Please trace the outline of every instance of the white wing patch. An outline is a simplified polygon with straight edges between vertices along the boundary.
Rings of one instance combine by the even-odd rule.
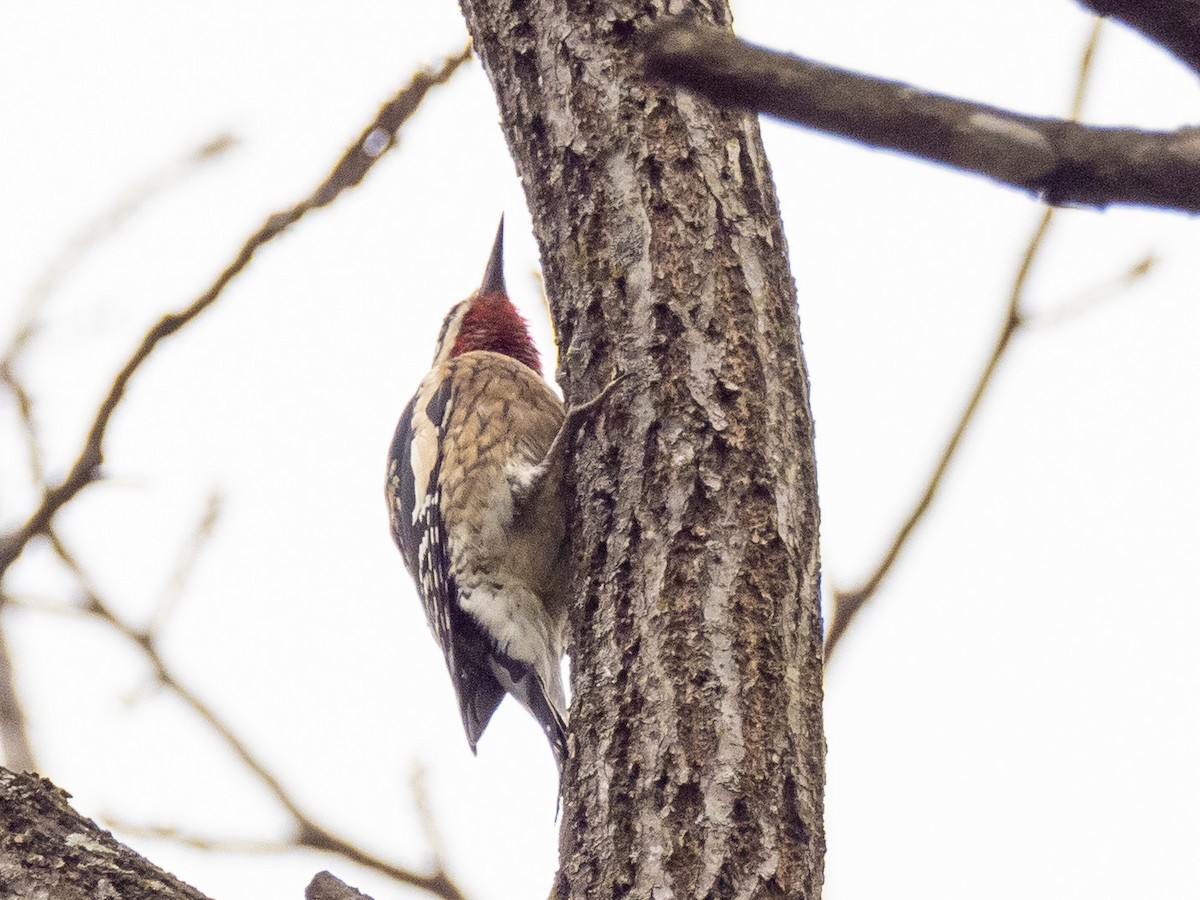
[[[414,412],[412,424],[413,435],[409,451],[410,464],[413,472],[416,502],[412,514],[412,522],[416,523],[424,512],[433,495],[430,476],[438,459],[442,422],[448,421],[453,404],[452,397],[447,400],[445,409],[436,422],[429,416],[429,406],[440,393],[432,389],[436,386],[428,381],[418,388],[419,401]]]

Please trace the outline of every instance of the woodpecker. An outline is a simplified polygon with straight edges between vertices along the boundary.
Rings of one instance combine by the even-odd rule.
[[[569,581],[564,545],[565,517],[561,478],[565,408],[543,379],[538,355],[525,322],[507,296],[503,274],[503,218],[481,284],[473,295],[451,308],[442,325],[432,366],[399,419],[389,453],[385,491],[392,535],[418,589],[429,626],[444,655],[472,752],[505,693],[512,694],[535,718],[547,736],[560,770],[566,756],[567,710],[561,678]]]

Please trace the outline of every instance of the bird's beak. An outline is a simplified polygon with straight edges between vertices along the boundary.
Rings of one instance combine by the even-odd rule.
[[[502,215],[482,283],[478,291],[479,296],[490,294],[502,294],[506,293],[503,270],[503,241],[504,221]]]

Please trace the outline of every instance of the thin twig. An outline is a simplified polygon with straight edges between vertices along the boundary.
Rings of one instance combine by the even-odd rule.
[[[1031,271],[1041,251],[1055,212],[1054,208],[1046,206],[1027,244],[1010,291],[1004,315],[991,351],[966,405],[914,507],[905,519],[872,574],[856,589],[834,591],[832,615],[827,629],[824,648],[826,666],[844,634],[855,617],[876,594],[907,544],[910,537],[929,509],[968,428],[972,422],[1000,364],[1017,332],[1026,324],[1022,303]],[[1082,106],[1100,34],[1098,22],[1093,28],[1081,56],[1071,114],[1076,115]]]
[[[177,161],[141,180],[126,192],[115,205],[84,226],[67,241],[37,277],[26,298],[17,329],[4,358],[12,360],[32,336],[38,314],[57,287],[88,251],[120,227],[157,195],[186,178],[206,163],[218,159],[237,145],[237,139],[229,134],[220,134],[204,143]]]
[[[32,397],[15,371],[15,356],[23,343],[14,342],[10,354],[0,361],[0,383],[7,387],[15,400],[20,426],[26,447],[31,477],[38,487],[44,489],[46,483],[43,458],[38,432]]]
[[[131,836],[154,839],[168,840],[179,845],[209,852],[252,854],[282,853],[296,849],[294,843],[284,841],[220,838],[210,838],[169,826],[143,825],[129,822],[108,813],[101,813],[100,818],[109,829]]]
[[[929,509],[965,433],[973,418],[1014,335],[1021,326],[1020,302],[1024,285],[1053,217],[1054,208],[1046,207],[1026,249],[1009,301],[1005,316],[989,357],[970,397],[918,501],[901,526],[875,570],[860,587],[853,590],[835,592],[833,614],[827,630],[825,645],[826,665],[849,624],[866,603],[872,598],[900,555],[913,531]]]
[[[279,781],[217,714],[173,673],[160,651],[153,627],[139,628],[121,618],[103,598],[79,562],[53,530],[53,516],[98,477],[107,427],[133,376],[162,342],[196,318],[220,297],[225,287],[247,266],[257,251],[311,211],[333,202],[342,192],[360,183],[376,162],[395,144],[396,131],[412,114],[430,89],[445,82],[470,56],[469,48],[447,59],[436,72],[421,71],[379,111],[312,194],[293,207],[269,217],[204,293],[181,311],[164,317],[146,333],[140,344],[115,377],[94,418],[76,462],[62,482],[44,488],[42,500],[20,529],[0,540],[0,580],[35,536],[46,536],[52,548],[74,576],[83,595],[80,610],[103,621],[138,647],[152,669],[157,683],[169,689],[212,729],[287,811],[294,824],[293,845],[328,851],[448,900],[461,900],[463,894],[443,870],[425,876],[374,856],[330,832],[304,813]],[[62,272],[61,266],[35,297],[34,312],[22,323],[5,359],[11,362],[29,339],[37,307]],[[30,432],[33,419],[31,404],[21,416]],[[180,563],[184,578],[191,564],[186,556]],[[195,543],[197,551],[206,530],[202,525]],[[35,440],[30,448],[38,460]]]
[[[435,871],[446,871],[446,856],[440,830],[433,813],[428,790],[426,768],[417,762],[413,767],[410,783],[416,812],[427,844],[429,848],[431,864]]]
[[[1131,265],[1125,271],[1103,283],[1081,292],[1075,297],[1048,311],[1026,316],[1026,323],[1030,328],[1055,327],[1073,320],[1102,304],[1122,294],[1143,278],[1152,272],[1160,261],[1152,252]]]
[[[20,609],[32,612],[52,614],[58,616],[65,616],[86,617],[91,615],[90,611],[83,606],[73,603],[64,603],[60,599],[47,596],[22,593],[18,594],[6,594],[0,600],[5,609]]]
[[[57,287],[89,250],[119,228],[158,194],[181,181],[206,163],[220,157],[236,145],[236,138],[227,134],[221,134],[207,141],[176,162],[140,181],[123,194],[118,202],[69,238],[37,277],[26,298],[12,337],[0,360],[0,382],[9,389],[16,401],[34,482],[43,490],[46,484],[32,397],[16,373],[19,358],[35,335],[38,316]]]
[[[79,456],[64,480],[46,491],[40,504],[16,532],[0,541],[0,580],[35,535],[45,534],[56,512],[97,479],[103,459],[103,446],[107,427],[133,376],[166,338],[170,337],[199,316],[219,298],[227,285],[247,266],[257,251],[313,210],[330,204],[344,191],[359,184],[374,164],[395,144],[395,131],[413,114],[430,88],[445,83],[470,56],[470,47],[446,59],[436,72],[420,71],[395,96],[384,105],[334,167],[330,174],[309,196],[292,207],[268,217],[264,224],[246,240],[237,254],[206,291],[183,310],[165,316],[145,334],[139,346],[114,379],[95,416]]]
[[[16,403],[32,480],[43,492],[47,490],[46,474],[32,395],[17,374],[18,361],[35,335],[38,315],[56,288],[92,247],[112,233],[159,193],[176,184],[203,164],[221,156],[235,145],[235,138],[222,134],[201,145],[179,161],[134,185],[117,204],[73,235],[36,278],[18,318],[16,328],[0,361],[0,383],[10,391]],[[4,737],[5,759],[10,767],[19,770],[34,770],[36,766],[25,725],[25,717],[14,682],[13,663],[5,640],[4,619],[0,618],[0,731]],[[0,594],[0,608],[10,603]]]
[[[205,509],[190,539],[182,549],[176,562],[175,569],[164,591],[159,604],[146,630],[150,635],[157,635],[183,594],[195,566],[214,531],[222,508],[222,498],[220,492],[214,489],[210,494]]]

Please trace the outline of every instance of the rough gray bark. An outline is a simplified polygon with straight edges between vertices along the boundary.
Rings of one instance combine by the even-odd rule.
[[[642,80],[635,39],[668,5],[658,0],[604,2],[461,0],[468,25],[498,98],[503,124],[533,216],[560,349],[560,382],[574,404],[596,395],[616,372],[630,373],[573,445],[577,607],[573,614],[573,756],[564,774],[558,898],[817,898],[821,888],[823,758],[817,500],[808,396],[792,284],[775,195],[756,119]],[[728,10],[720,4],[700,16],[727,26]]]
[[[372,900],[372,898],[354,888],[347,885],[327,871],[317,873],[305,890],[305,900]]]
[[[74,811],[68,802],[69,795],[46,780],[0,769],[0,897],[30,900],[92,900],[118,897],[122,900],[206,900],[204,895],[157,867],[115,839],[109,833]]]

